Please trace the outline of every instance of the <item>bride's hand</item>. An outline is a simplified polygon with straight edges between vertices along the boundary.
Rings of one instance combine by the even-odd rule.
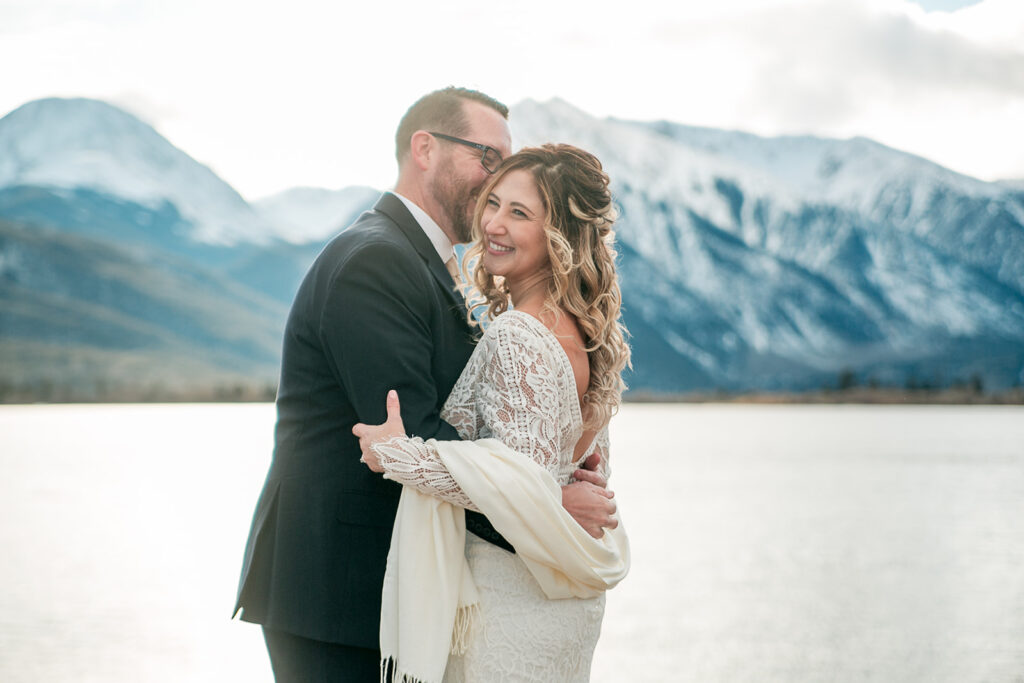
[[[368,425],[361,423],[356,424],[352,429],[353,434],[359,438],[359,443],[362,453],[361,461],[365,463],[374,472],[385,472],[377,456],[371,449],[372,445],[396,436],[405,436],[405,429],[400,413],[400,404],[396,390],[389,390],[386,402],[387,418],[385,422],[379,425]]]

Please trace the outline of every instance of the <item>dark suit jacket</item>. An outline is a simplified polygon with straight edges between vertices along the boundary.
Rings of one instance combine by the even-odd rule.
[[[372,472],[359,460],[361,452],[351,429],[358,421],[375,425],[384,421],[386,391],[398,390],[406,432],[423,438],[458,439],[458,433],[438,415],[474,347],[474,332],[466,323],[465,305],[435,250],[402,201],[386,192],[374,207],[328,244],[316,260],[297,292],[285,330],[273,460],[256,509],[245,554],[235,611],[243,607],[243,619],[313,639],[378,649],[380,595],[400,486]]]

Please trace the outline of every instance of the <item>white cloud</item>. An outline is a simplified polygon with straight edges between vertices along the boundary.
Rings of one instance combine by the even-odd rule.
[[[1024,36],[1024,4],[1017,0],[986,0],[952,13],[931,13],[922,18],[923,23],[958,33],[981,44],[997,45],[1012,49],[1021,50]]]
[[[755,85],[746,95],[747,104],[776,126],[827,129],[857,121],[879,102],[890,104],[893,116],[900,116],[900,110],[912,111],[914,102],[922,98],[939,100],[990,95],[1024,98],[1024,52],[1012,51],[1002,46],[984,46],[952,31],[930,28],[896,5],[884,12],[846,3],[824,2],[799,8],[789,7],[756,13],[743,22],[722,29],[747,49],[754,66]]]
[[[954,12],[929,12],[905,0],[730,0],[715,3],[636,1],[632,2],[552,3],[539,0],[491,5],[474,1],[339,3],[293,0],[288,3],[184,0],[166,4],[153,0],[7,0],[0,8],[0,63],[20,66],[4,73],[0,113],[40,96],[97,96],[126,106],[252,198],[295,185],[335,187],[351,184],[389,185],[394,175],[392,132],[405,108],[422,93],[452,83],[477,87],[509,103],[559,96],[597,115],[670,120],[771,134],[785,132],[870,136],[982,177],[1024,176],[1024,151],[1013,136],[1024,105],[1024,6],[1019,0],[991,0]]]

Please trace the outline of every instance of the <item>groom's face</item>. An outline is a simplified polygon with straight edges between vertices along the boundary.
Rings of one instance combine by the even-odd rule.
[[[471,237],[472,218],[478,194],[490,175],[481,163],[481,152],[471,147],[455,143],[441,144],[441,157],[431,187],[432,193],[442,209],[452,234],[457,242],[468,242]],[[465,100],[463,107],[469,127],[463,139],[497,149],[505,158],[511,154],[511,137],[507,121],[497,112],[483,104]]]

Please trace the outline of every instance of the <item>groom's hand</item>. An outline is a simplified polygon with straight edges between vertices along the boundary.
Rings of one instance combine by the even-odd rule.
[[[578,481],[569,485],[562,487],[562,505],[582,528],[595,538],[602,538],[605,528],[612,529],[618,527],[618,521],[612,517],[616,510],[616,506],[613,499],[615,493],[586,481]]]

